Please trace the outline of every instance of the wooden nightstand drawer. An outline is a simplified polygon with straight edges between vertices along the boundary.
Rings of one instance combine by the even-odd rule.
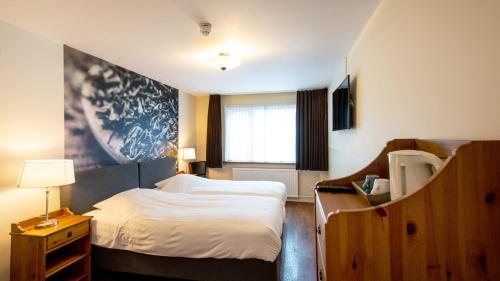
[[[89,234],[89,221],[84,222],[79,224],[63,230],[55,233],[47,237],[47,250],[50,250],[82,236]]]

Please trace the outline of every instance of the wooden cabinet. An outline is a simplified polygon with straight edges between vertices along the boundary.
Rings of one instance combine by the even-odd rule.
[[[328,276],[332,276],[335,272],[331,272],[331,266],[329,266],[333,261],[335,259],[339,259],[343,257],[336,256],[331,244],[329,242],[335,239],[330,226],[331,219],[330,215],[340,210],[355,209],[369,207],[369,203],[361,196],[356,194],[332,193],[315,191],[315,209],[316,235],[317,279],[320,281],[324,281],[328,280]]]
[[[90,281],[90,223],[91,217],[74,215],[67,209],[62,209],[49,214],[51,218],[56,218],[60,221],[57,226],[44,229],[35,229],[34,226],[43,218],[33,218],[17,223],[12,224],[11,229],[11,281],[24,281],[28,280],[39,281],[45,280],[49,281],[64,280],[81,280]]]
[[[470,141],[405,139],[390,141],[374,161],[361,170],[347,177],[320,182],[316,185],[344,186],[364,179],[367,174],[375,174],[388,179],[388,162],[387,153],[395,150],[410,149],[426,151],[445,159],[443,166],[417,190],[398,199],[378,206],[364,206],[357,195],[341,194],[316,193],[316,207],[318,263],[318,276],[328,281],[359,280],[373,281],[468,280],[500,280],[500,223],[500,141]]]

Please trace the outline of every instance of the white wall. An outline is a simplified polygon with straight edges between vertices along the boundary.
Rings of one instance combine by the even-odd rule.
[[[179,134],[178,138],[179,144],[178,148],[195,147],[196,145],[196,116],[195,112],[196,108],[196,98],[192,95],[179,91]],[[179,167],[178,167],[180,171],[188,171],[187,162],[179,160]]]
[[[463,0],[444,0],[440,1],[424,0],[383,0],[375,12],[347,57],[347,68],[354,82],[356,97],[356,129],[329,133],[331,167],[330,177],[340,177],[358,170],[370,162],[379,152],[388,140],[397,138],[500,139],[500,1],[486,0],[469,1]],[[337,72],[329,92],[333,91],[346,74],[341,67]]]
[[[0,280],[9,280],[10,262],[10,223],[43,214],[45,210],[45,193],[43,189],[15,188],[17,176],[22,161],[27,159],[64,158],[64,83],[63,46],[36,35],[0,21],[0,252]],[[181,147],[196,145],[195,114],[195,98],[187,93],[179,92],[179,143]],[[59,191],[55,188],[51,193],[50,210],[59,209]]]
[[[196,155],[198,161],[206,161],[206,153],[207,131],[207,120],[208,114],[209,96],[196,96],[196,114],[195,112],[196,120]]]
[[[0,249],[2,253],[0,257],[0,280],[9,280],[10,258],[10,223],[45,213],[45,193],[43,189],[15,188],[18,171],[23,160],[35,158],[64,158],[63,52],[62,45],[54,43],[42,38],[16,28],[0,21],[0,201]],[[57,189],[51,192],[50,210],[59,209],[59,193]]]

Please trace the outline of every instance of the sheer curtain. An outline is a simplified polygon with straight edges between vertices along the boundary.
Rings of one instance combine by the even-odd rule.
[[[279,105],[234,106],[227,106],[224,108],[225,156],[225,161],[232,162],[286,163],[295,163],[295,158],[296,104],[281,104]]]

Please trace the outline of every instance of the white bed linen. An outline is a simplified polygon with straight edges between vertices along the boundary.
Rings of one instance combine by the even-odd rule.
[[[283,204],[286,202],[287,196],[286,186],[282,182],[264,181],[244,181],[222,180],[209,179],[187,174],[180,174],[154,184],[161,190],[171,192],[178,192],[196,194],[216,194],[239,195],[249,195],[273,197],[281,200]]]
[[[228,258],[243,259],[254,258],[273,262],[280,252],[282,227],[285,214],[281,202],[275,198],[254,196],[206,195],[175,193],[164,192],[152,189],[133,189],[116,195],[104,205],[102,210],[96,210],[86,213],[95,217],[92,221],[92,243],[101,247],[126,250],[147,254],[174,257],[201,258]]]

